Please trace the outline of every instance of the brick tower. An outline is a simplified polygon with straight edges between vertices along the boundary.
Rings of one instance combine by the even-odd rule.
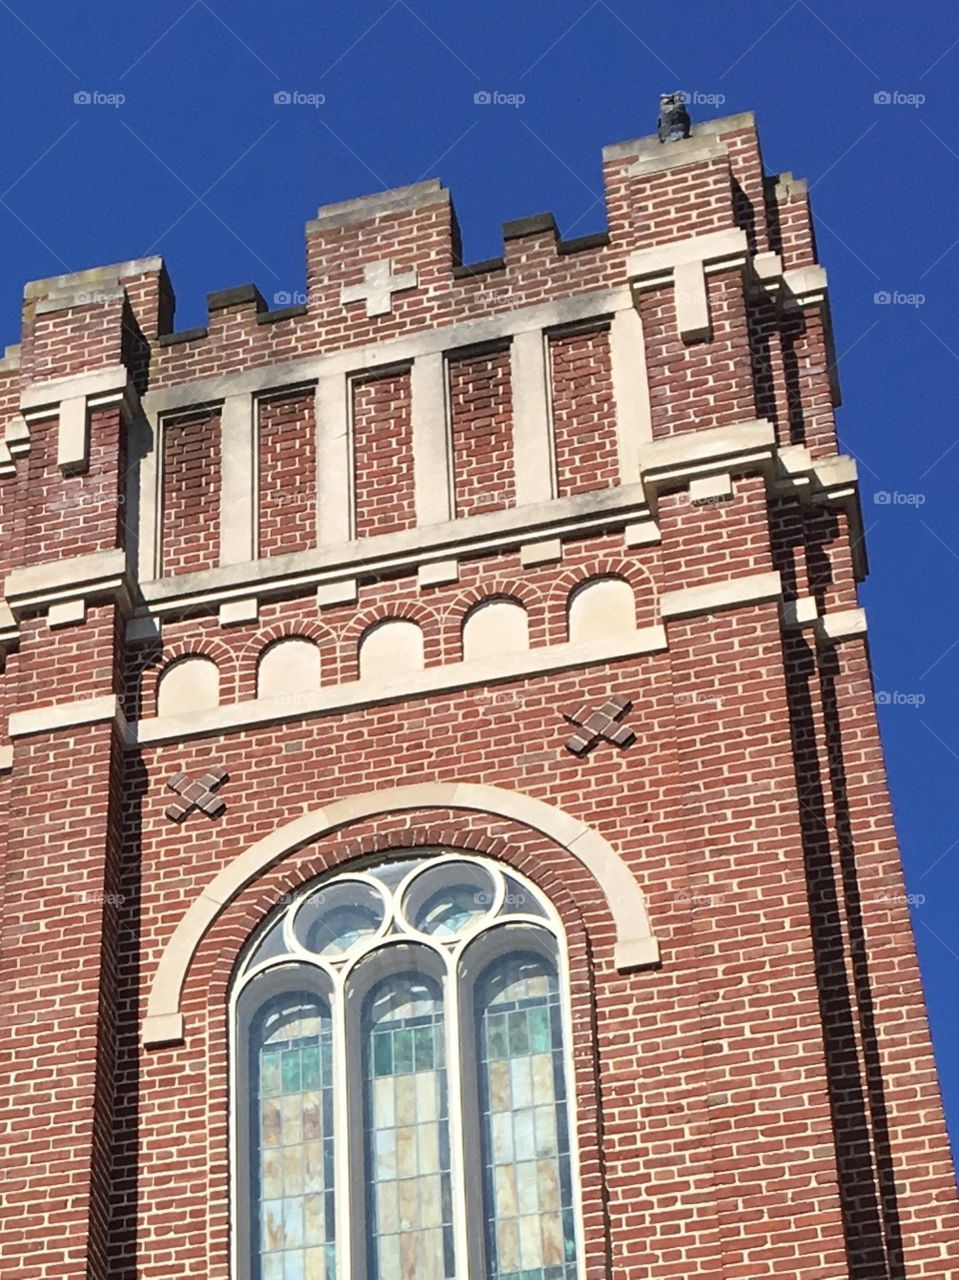
[[[689,125],[672,109],[660,132],[604,151],[608,232],[563,241],[550,214],[505,224],[503,257],[465,265],[449,194],[436,180],[323,208],[307,226],[306,301],[272,312],[253,285],[210,294],[207,327],[176,333],[172,287],[158,258],[28,284],[21,342],[0,361],[2,935],[3,1187],[0,1270],[5,1280],[507,1280],[942,1280],[956,1269],[959,1214],[876,725],[859,582],[866,572],[855,464],[837,451],[835,368],[827,296],[803,181],[764,173],[752,115]],[[373,999],[393,971],[407,994]]]

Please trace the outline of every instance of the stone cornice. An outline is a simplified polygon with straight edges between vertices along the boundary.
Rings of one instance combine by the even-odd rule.
[[[114,549],[15,569],[8,575],[4,587],[5,597],[14,617],[18,618],[31,611],[48,610],[56,606],[77,603],[88,604],[105,599],[118,600],[125,611],[130,612],[132,594],[124,551]]]

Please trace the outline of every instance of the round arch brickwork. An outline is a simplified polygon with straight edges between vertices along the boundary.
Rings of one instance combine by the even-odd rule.
[[[289,852],[357,819],[434,808],[469,811],[513,820],[543,834],[570,852],[592,875],[604,897],[615,926],[614,962],[621,971],[659,963],[659,947],[651,932],[644,896],[631,871],[609,843],[592,828],[556,807],[518,792],[478,784],[432,783],[362,793],[309,812],[270,833],[224,866],[193,900],[164,949],[153,978],[143,1030],[144,1045],[178,1042],[183,1037],[182,993],[191,962],[205,934],[226,906],[259,876]]]

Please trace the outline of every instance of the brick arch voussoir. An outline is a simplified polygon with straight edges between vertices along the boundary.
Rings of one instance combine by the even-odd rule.
[[[544,594],[540,588],[520,578],[505,576],[500,576],[472,584],[458,592],[444,609],[442,619],[445,647],[449,662],[462,658],[462,630],[468,615],[479,605],[490,600],[505,600],[521,604],[527,613],[531,646],[545,641],[548,622]]]
[[[144,698],[144,714],[157,715],[159,687],[164,675],[180,660],[191,657],[200,657],[213,661],[219,671],[220,704],[229,704],[238,700],[238,667],[236,653],[224,642],[214,638],[206,637],[176,641],[164,647],[157,667],[144,670],[142,679],[149,682],[148,688],[143,691],[150,695]]]
[[[623,557],[604,557],[593,562],[568,569],[557,577],[550,589],[548,611],[551,624],[550,644],[564,643],[567,638],[568,606],[575,592],[591,581],[613,578],[625,581],[633,591],[636,602],[638,620],[642,615],[643,596],[651,601],[650,619],[658,619],[658,585],[651,571],[635,560]]]
[[[340,664],[341,680],[357,679],[359,671],[359,648],[366,634],[380,624],[392,621],[410,621],[416,623],[423,633],[424,645],[424,662],[427,667],[439,665],[443,660],[443,651],[440,621],[436,610],[430,606],[416,601],[406,600],[367,608],[356,614],[344,628],[340,637]]]
[[[282,619],[262,627],[246,640],[238,656],[238,678],[241,696],[251,697],[255,696],[258,669],[260,661],[271,647],[278,642],[287,639],[304,639],[316,644],[321,654],[321,668],[323,683],[333,684],[339,682],[339,648],[337,634],[327,624],[309,619]]]
[[[188,975],[201,944],[225,910],[254,883],[293,853],[334,835],[340,840],[343,829],[359,819],[382,820],[401,813],[408,829],[411,815],[430,808],[445,815],[452,811],[479,814],[527,828],[569,851],[591,877],[613,923],[613,964],[622,971],[659,964],[659,949],[651,928],[642,889],[617,851],[593,828],[551,804],[520,792],[475,783],[434,782],[361,792],[307,812],[277,828],[222,866],[206,886],[201,886],[164,947],[151,984],[143,1041],[148,1045],[183,1039],[182,999]]]

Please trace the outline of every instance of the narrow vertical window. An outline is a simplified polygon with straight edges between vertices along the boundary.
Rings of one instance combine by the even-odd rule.
[[[384,978],[367,994],[363,1017],[364,1063],[364,1125],[366,1145],[367,1263],[368,1280],[452,1280],[454,1273],[448,1101],[442,993],[436,981],[422,974],[406,972]]]
[[[301,992],[276,995],[257,1014],[251,1033],[252,1127],[255,1148],[251,1162],[254,1242],[254,1280],[334,1280],[334,1220],[332,1023],[327,1005],[311,994]]]
[[[486,1274],[489,1280],[572,1280],[576,1273],[576,1250],[561,1005],[555,964],[534,953],[513,952],[493,961],[479,980],[476,991],[481,1128],[483,1149]]]

